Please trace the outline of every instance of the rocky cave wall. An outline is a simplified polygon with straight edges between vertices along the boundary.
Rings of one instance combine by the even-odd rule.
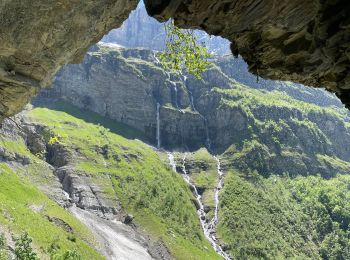
[[[265,78],[289,80],[317,87],[324,86],[336,93],[345,105],[350,105],[350,76],[349,71],[350,61],[350,2],[346,0],[299,0],[291,1],[259,0],[211,1],[195,0],[191,1],[177,0],[146,0],[145,4],[149,14],[162,22],[172,16],[180,27],[205,29],[210,34],[223,36],[232,42],[231,48],[234,55],[240,54],[248,62],[250,71]],[[93,1],[89,0],[80,2],[67,0],[53,1],[5,0],[0,3],[0,86],[0,120],[16,113],[44,86],[50,83],[53,76],[63,64],[80,62],[88,47],[102,38],[105,33],[121,25],[131,11],[136,8],[138,1],[114,0]]]
[[[23,0],[6,0],[0,2],[0,120],[16,113],[44,86],[48,85],[55,74],[62,65],[69,63],[80,63],[88,48],[102,38],[104,34],[114,28],[119,27],[137,5],[138,0],[110,0],[94,1],[90,0],[78,1],[65,0],[57,1],[47,1],[41,0],[37,1]]]
[[[250,72],[268,79],[288,80],[316,87],[322,86],[337,94],[344,104],[350,106],[350,2],[346,0],[259,0],[211,1],[195,0],[191,1],[145,0],[148,13],[160,21],[165,21],[172,17],[177,25],[181,27],[202,29],[213,35],[219,35],[231,41],[231,49],[234,55],[240,54],[249,65]]]

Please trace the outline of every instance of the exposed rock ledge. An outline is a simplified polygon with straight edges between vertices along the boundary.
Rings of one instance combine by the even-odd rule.
[[[144,0],[149,14],[162,21],[173,16],[177,24],[183,27],[200,28],[211,34],[220,35],[232,41],[231,49],[235,55],[241,54],[248,63],[252,72],[265,78],[290,80],[317,87],[324,86],[338,95],[345,104],[350,105],[350,40],[350,2],[346,0],[250,0],[220,1],[196,0],[190,1],[180,0]],[[56,72],[63,64],[80,62],[88,47],[99,40],[108,31],[119,26],[136,6],[138,1],[132,0],[71,1],[67,0],[54,1],[4,0],[0,4],[0,120],[18,112],[39,89],[49,83]]]
[[[110,30],[120,26],[137,4],[138,0],[105,0],[95,1],[91,0],[77,1],[66,0],[54,1],[39,0],[35,1],[27,0],[6,0],[0,2],[0,22],[1,26],[0,33],[0,122],[4,118],[17,113],[42,86],[48,85],[56,72],[63,64],[80,62],[84,56],[89,46],[97,42]]]
[[[210,34],[219,35],[230,40],[232,53],[236,55],[240,54],[248,64],[251,72],[264,78],[288,80],[316,87],[323,86],[336,93],[345,104],[350,107],[350,1],[346,0],[239,0],[230,1],[224,0],[212,1],[195,0],[191,1],[177,0],[145,0],[148,13],[159,20],[164,21],[173,17],[177,25],[182,27],[203,29]]]

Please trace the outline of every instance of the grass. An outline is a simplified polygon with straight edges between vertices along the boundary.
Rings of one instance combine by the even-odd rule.
[[[215,206],[214,197],[215,188],[217,183],[217,162],[209,152],[205,148],[201,148],[195,152],[189,153],[186,157],[186,164],[187,170],[193,183],[200,190],[198,191],[203,191],[202,197],[204,205],[210,208],[207,215],[210,220],[213,216],[213,210]]]
[[[338,176],[334,179],[328,180],[315,176],[291,178],[274,176],[263,178],[257,174],[248,176],[231,171],[225,179],[225,185],[221,195],[220,211],[219,235],[229,247],[231,255],[239,259],[348,259],[350,246],[349,231],[350,214],[349,199],[350,193],[348,189],[350,176]]]
[[[147,142],[148,141],[144,134],[140,131],[127,125],[108,118],[100,115],[94,112],[89,111],[80,109],[79,108],[64,101],[60,100],[60,101],[42,104],[42,108],[47,108],[54,111],[63,112],[69,114],[78,119],[81,119],[88,123],[91,123],[96,125],[100,125],[114,133],[122,136],[128,139],[139,139]]]
[[[0,223],[8,228],[13,234],[18,235],[26,230],[33,239],[33,245],[37,252],[42,256],[47,255],[47,251],[51,244],[55,243],[59,245],[58,253],[62,254],[67,250],[71,250],[75,249],[86,259],[104,259],[91,246],[94,242],[92,236],[85,226],[78,221],[66,211],[51,200],[30,183],[20,179],[6,164],[0,163]],[[62,228],[49,221],[46,216],[58,218],[62,220],[71,226],[73,230],[73,235]],[[40,211],[34,211],[29,207],[33,205],[39,205],[44,208]],[[74,243],[69,238],[73,236],[76,238]]]
[[[220,259],[203,235],[194,204],[192,203],[193,195],[179,174],[174,173],[152,148],[137,140],[129,140],[118,135],[101,126],[86,122],[61,111],[56,111],[45,108],[36,108],[28,113],[30,120],[47,126],[54,135],[59,136],[59,142],[68,149],[78,151],[80,159],[76,161],[75,168],[85,172],[105,186],[101,187],[112,196],[116,196],[120,201],[124,209],[135,217],[134,221],[157,240],[163,240],[175,259]],[[106,173],[110,174],[112,182],[102,181]]]
[[[336,109],[329,107],[323,108],[317,105],[297,100],[289,96],[282,92],[278,91],[274,91],[268,92],[250,88],[236,82],[231,89],[214,88],[212,92],[222,94],[226,96],[222,102],[223,105],[232,106],[239,106],[251,109],[253,110],[257,108],[266,107],[273,109],[284,108],[293,109],[307,114],[308,113],[314,112],[322,114],[326,114],[340,118],[347,117],[343,113]]]

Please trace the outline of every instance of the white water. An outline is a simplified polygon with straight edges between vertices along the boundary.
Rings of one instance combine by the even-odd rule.
[[[156,62],[156,64],[160,64],[160,61],[154,52],[153,55],[153,56]]]
[[[176,167],[176,163],[174,157],[175,156],[171,153],[169,152],[167,153],[168,155],[169,163],[171,167],[174,172],[177,172]]]
[[[137,238],[135,233],[132,228],[120,222],[116,221],[112,222],[101,218],[89,212],[76,207],[74,204],[69,210],[74,216],[84,224],[92,231],[99,243],[107,259],[114,260],[149,260],[153,259],[149,254],[145,248],[141,245],[143,238],[141,237]]]
[[[184,179],[191,187],[193,191],[199,206],[199,208],[197,211],[198,216],[205,236],[207,239],[211,244],[215,251],[219,254],[226,260],[232,259],[223,251],[223,250],[219,244],[215,236],[215,232],[216,224],[214,226],[212,221],[208,224],[206,220],[206,214],[204,210],[204,206],[201,199],[201,194],[200,196],[196,187],[191,181],[190,177],[187,172],[185,164],[186,164],[186,156],[187,154],[185,152],[183,159],[182,168]],[[215,210],[217,215],[217,213],[218,208],[217,207],[219,200],[217,200],[216,208]],[[218,195],[216,199],[219,199]],[[176,169],[176,164],[175,166],[175,171]],[[222,180],[221,182],[220,186],[221,184],[222,186]],[[217,219],[216,217],[216,221],[217,223]],[[220,171],[221,173],[221,168]]]
[[[174,89],[175,95],[175,104],[176,108],[179,108],[178,103],[177,95],[178,97],[178,95],[176,83],[172,81],[169,82],[172,84],[172,85]]]
[[[188,89],[189,96],[190,94],[190,99],[191,107],[192,111],[197,112],[196,108],[195,108],[193,95],[191,91],[189,90]]]
[[[215,191],[215,196],[214,194],[215,204],[214,216],[213,219],[211,221],[211,225],[215,227],[217,226],[218,222],[218,212],[219,200],[219,196],[220,190],[221,190],[223,185],[224,175],[223,171],[221,170],[221,166],[220,161],[215,155],[214,157],[217,163],[218,182]]]
[[[207,119],[203,117],[205,126],[206,134],[206,146],[209,152],[211,151],[211,141],[210,139],[208,126]]]
[[[160,105],[161,104],[157,103],[157,110],[156,114],[157,128],[156,132],[157,148],[159,149],[161,144],[160,135]]]
[[[189,93],[191,107],[192,111],[197,112],[196,107],[195,109],[193,94],[189,89],[187,89],[188,91],[188,95]],[[183,75],[183,80],[186,87],[187,76]]]
[[[171,80],[171,76],[169,72],[167,71],[165,71],[165,73],[167,76],[168,80],[172,86],[175,93],[174,101],[175,105],[176,108],[179,109],[178,102],[178,93],[177,86],[175,82]]]

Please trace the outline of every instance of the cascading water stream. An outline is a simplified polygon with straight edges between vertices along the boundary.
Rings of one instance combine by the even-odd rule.
[[[189,90],[188,89],[189,96],[190,94],[190,99],[191,107],[192,111],[197,112],[196,108],[195,108],[193,95],[191,91]]]
[[[175,105],[177,109],[179,108],[178,103],[177,97],[178,95],[176,83],[172,81],[170,81],[173,87],[175,94]]]
[[[174,157],[175,156],[171,153],[169,152],[167,153],[168,155],[169,163],[171,167],[174,172],[177,172],[176,167],[176,163]]]
[[[223,184],[224,176],[223,170],[222,172],[221,167],[220,161],[215,155],[214,157],[217,163],[218,182],[215,191],[214,199],[215,201],[215,205],[214,216],[210,223],[212,226],[216,227],[218,223],[218,215],[219,197],[219,193],[222,188]]]
[[[201,199],[201,195],[199,194],[197,189],[195,185],[191,181],[190,177],[187,172],[186,167],[186,158],[187,154],[185,152],[182,163],[182,167],[183,177],[186,182],[191,188],[194,194],[200,209],[197,210],[197,214],[199,218],[204,234],[207,239],[211,244],[215,251],[219,254],[226,260],[232,259],[224,251],[218,243],[215,236],[215,232],[216,224],[214,226],[212,220],[208,225],[206,214],[204,210],[204,206]],[[172,153],[168,153],[168,157],[170,166],[171,166],[173,171],[176,172],[176,163],[174,157]],[[217,207],[218,203],[217,202],[215,212],[216,210],[216,223],[217,221],[217,212],[218,208]],[[221,168],[219,164],[218,169]],[[222,184],[219,179],[220,184]],[[218,194],[217,197],[218,199]]]
[[[156,132],[157,148],[159,149],[161,144],[160,135],[160,105],[157,101],[157,110],[156,115],[157,127]]]
[[[177,86],[175,82],[171,80],[171,76],[169,72],[165,71],[165,73],[167,76],[168,80],[172,86],[174,91],[174,100],[175,106],[178,110],[179,109],[178,102],[178,91]]]
[[[189,93],[191,107],[192,111],[197,112],[196,108],[195,108],[193,95],[192,90],[191,92],[188,88],[187,91],[188,89],[188,95]],[[183,75],[183,80],[186,87],[187,77],[188,76]]]
[[[160,60],[157,58],[159,57],[157,57],[155,52],[153,52],[153,57],[156,62],[154,63],[159,64],[161,64]]]
[[[206,146],[209,152],[211,151],[211,142],[209,134],[209,130],[208,126],[207,119],[203,117],[204,121],[205,128],[206,134]]]

